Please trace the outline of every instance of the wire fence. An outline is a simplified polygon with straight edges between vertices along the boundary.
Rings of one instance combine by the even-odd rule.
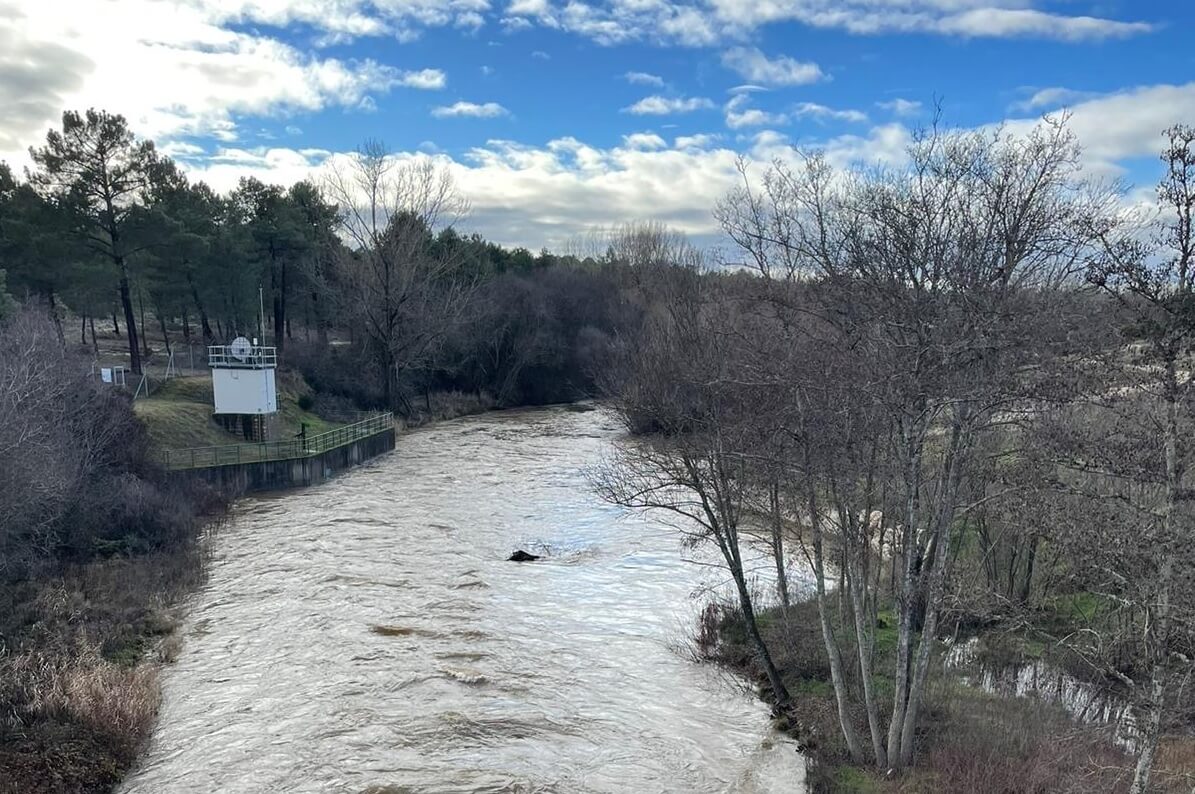
[[[319,434],[284,441],[202,447],[185,449],[165,450],[162,461],[167,468],[174,470],[211,467],[247,463],[299,459],[313,456],[377,434],[393,427],[393,414],[389,412],[368,417],[361,421]]]

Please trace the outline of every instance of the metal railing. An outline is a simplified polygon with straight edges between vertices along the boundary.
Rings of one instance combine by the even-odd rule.
[[[230,346],[208,346],[209,367],[230,368],[247,368],[252,369],[275,368],[277,364],[277,347],[251,346],[245,355],[238,357],[237,352]]]
[[[310,457],[354,442],[382,432],[393,427],[393,416],[390,412],[372,416],[364,420],[319,434],[282,441],[164,450],[163,462],[167,469],[204,468],[245,463],[288,460]]]

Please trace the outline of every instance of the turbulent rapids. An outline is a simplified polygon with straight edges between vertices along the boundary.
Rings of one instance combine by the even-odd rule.
[[[712,668],[692,663],[681,651],[699,605],[692,595],[719,580],[718,570],[684,559],[676,530],[599,502],[585,481],[585,467],[601,458],[619,431],[606,413],[552,409],[498,414],[452,422],[400,438],[397,452],[315,489],[243,502],[214,542],[210,581],[190,605],[184,651],[164,675],[164,703],[154,740],[125,793],[306,791],[385,792],[800,792],[804,764],[793,744],[769,733],[766,707]],[[544,557],[521,565],[506,560],[518,548]]]

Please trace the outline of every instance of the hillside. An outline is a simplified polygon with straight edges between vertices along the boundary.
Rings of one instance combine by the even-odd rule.
[[[160,449],[179,449],[245,443],[241,435],[225,431],[212,417],[213,400],[211,378],[208,374],[175,377],[157,387],[150,397],[137,400],[134,404],[135,413],[144,422],[155,446]],[[279,370],[277,377],[279,411],[276,422],[276,440],[285,440],[297,435],[305,423],[309,435],[324,432],[340,425],[299,407],[300,398],[313,396],[311,388],[298,372]]]

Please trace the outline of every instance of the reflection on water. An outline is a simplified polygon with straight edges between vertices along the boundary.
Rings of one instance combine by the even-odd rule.
[[[716,670],[688,662],[672,649],[692,627],[696,606],[690,596],[718,572],[683,560],[676,532],[597,501],[582,472],[606,450],[617,430],[608,414],[553,410],[490,415],[453,422],[400,438],[397,452],[312,490],[244,501],[217,539],[209,584],[193,601],[183,653],[164,675],[164,702],[157,731],[141,768],[124,787],[126,793],[220,792],[800,792],[804,765],[793,744],[767,733],[767,707],[723,682]],[[542,562],[518,564],[504,561],[515,547],[549,555]]]

